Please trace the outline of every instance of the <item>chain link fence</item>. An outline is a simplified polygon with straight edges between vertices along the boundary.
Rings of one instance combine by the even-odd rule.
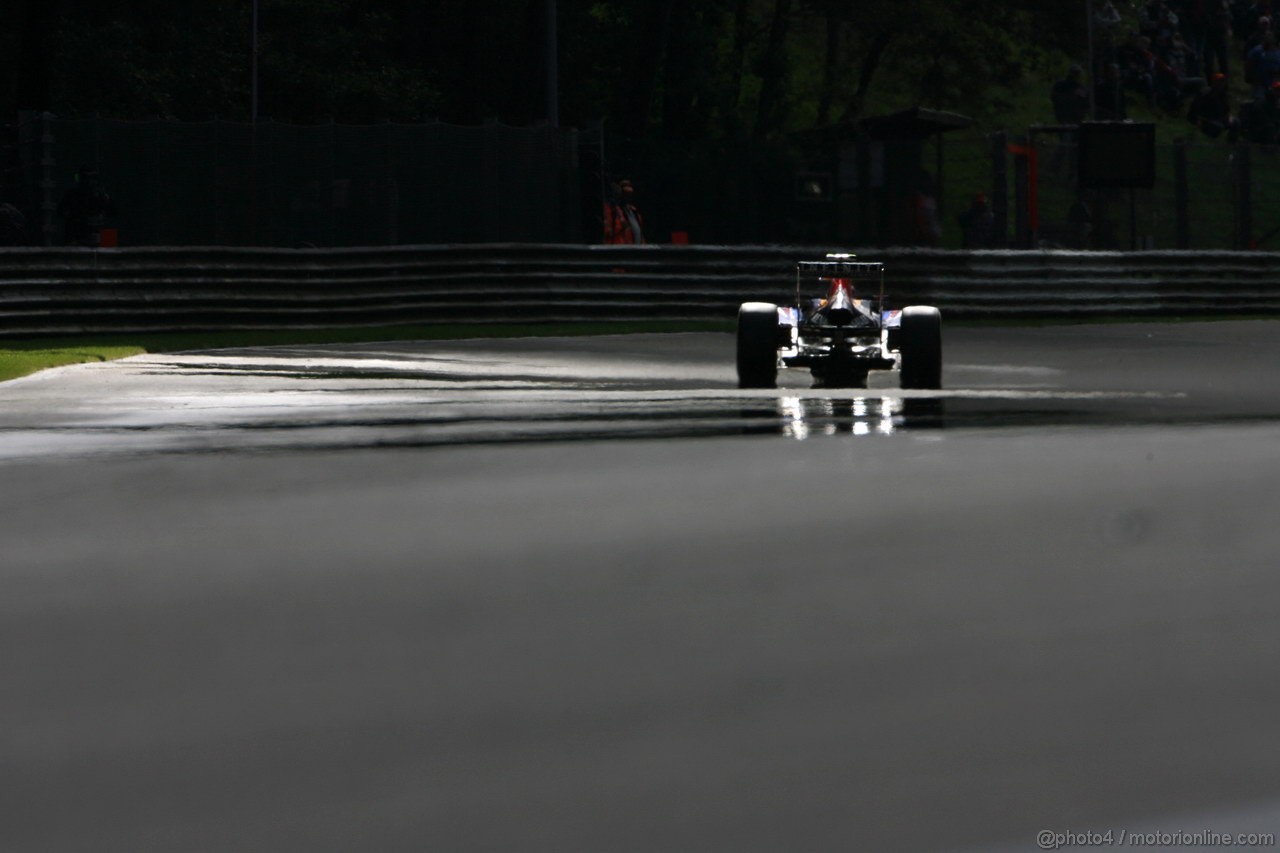
[[[766,243],[935,246],[943,248],[1214,249],[1280,249],[1280,148],[1194,139],[1158,143],[1155,188],[1136,192],[1077,190],[1077,140],[1069,128],[1035,128],[1016,133],[949,132],[909,143],[870,143],[853,128],[767,141],[744,138],[697,142],[620,139],[599,126],[582,131],[536,127],[378,124],[370,126],[115,121],[30,115],[0,135],[1,198],[25,215],[25,227],[6,242],[56,246],[64,242],[56,205],[83,166],[98,170],[118,209],[108,224],[118,231],[119,245],[328,247],[498,242],[593,243],[600,240],[600,212],[612,181],[633,179],[648,241],[733,245]],[[931,188],[940,236],[918,243],[900,225],[917,195],[916,175]],[[980,207],[987,220],[977,242],[966,224]]]
[[[27,211],[30,242],[55,246],[62,241],[55,205],[83,167],[97,170],[118,208],[111,221],[122,245],[338,246],[471,242],[572,242],[582,239],[576,131],[546,127],[454,126],[445,124],[349,126],[264,123],[82,120],[33,117],[11,132],[20,178],[10,191]]]
[[[1012,154],[1022,186],[1011,186],[1011,202],[1023,215],[1026,227],[1010,235],[1010,245],[1021,248],[1056,248],[1108,250],[1177,249],[1195,250],[1280,248],[1280,236],[1271,231],[1280,202],[1280,151],[1268,146],[1180,140],[1156,145],[1155,185],[1147,190],[1090,190],[1077,187],[1078,148],[1075,132],[1033,128],[1027,135],[1025,150],[1015,143]]]

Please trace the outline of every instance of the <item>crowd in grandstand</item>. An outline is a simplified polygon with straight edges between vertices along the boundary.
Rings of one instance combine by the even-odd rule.
[[[1091,75],[1093,117],[1100,120],[1122,120],[1128,117],[1128,97],[1139,97],[1148,107],[1168,115],[1184,116],[1207,137],[1232,141],[1242,139],[1261,144],[1280,144],[1280,22],[1273,13],[1280,12],[1280,0],[1136,0],[1099,0],[1095,2]],[[1060,123],[1078,123],[1088,112],[1090,99],[1078,65],[1052,87],[1055,116]],[[1243,94],[1237,109],[1233,93]]]

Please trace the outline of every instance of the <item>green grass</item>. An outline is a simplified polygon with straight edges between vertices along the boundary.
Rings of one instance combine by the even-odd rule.
[[[407,340],[447,340],[467,338],[598,335],[656,332],[732,331],[732,323],[724,322],[641,322],[549,324],[428,325],[379,328],[345,328],[310,330],[101,335],[97,336],[0,340],[0,382],[28,375],[47,368],[90,362],[98,362],[141,354],[239,347],[350,343]]]
[[[1213,140],[1199,132],[1181,115],[1170,115],[1148,106],[1138,94],[1126,92],[1128,116],[1134,121],[1155,123],[1157,145],[1156,188],[1136,193],[1139,235],[1154,235],[1157,248],[1167,249],[1175,246],[1173,142],[1181,137],[1189,141],[1189,187],[1192,216],[1190,240],[1192,249],[1232,249],[1234,236],[1230,149],[1224,138]],[[982,95],[1001,106],[989,115],[979,115],[973,128],[965,132],[945,134],[943,248],[961,248],[962,234],[956,215],[966,209],[975,192],[992,193],[992,157],[987,135],[1004,129],[1012,143],[1027,133],[1029,126],[1055,124],[1050,95],[1052,86],[1076,57],[1046,55],[1020,79]],[[1074,185],[1052,167],[1052,147],[1056,139],[1053,134],[1039,135],[1040,157],[1039,207],[1042,225],[1063,224],[1076,194]],[[1272,226],[1265,212],[1280,196],[1280,158],[1258,148],[1253,158],[1255,229],[1261,237]],[[1110,215],[1122,248],[1128,249],[1130,240],[1128,196],[1122,192],[1113,203]],[[1249,87],[1244,82],[1236,49],[1230,51],[1233,109],[1249,98]],[[1012,158],[1008,162],[1008,203],[1010,232],[1014,226],[1014,168]],[[924,167],[933,170],[933,142],[926,146]],[[1262,248],[1280,248],[1280,234]]]
[[[46,344],[26,346],[13,346],[6,344],[0,347],[0,381],[6,381],[28,375],[47,368],[90,362],[101,362],[139,354],[145,351],[139,346],[84,344],[69,346],[50,346]]]

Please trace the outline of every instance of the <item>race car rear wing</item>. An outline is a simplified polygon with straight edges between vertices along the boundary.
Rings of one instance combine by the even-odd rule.
[[[827,254],[823,261],[799,261],[796,265],[796,283],[795,298],[796,304],[802,304],[804,282],[823,279],[846,278],[865,283],[870,282],[878,292],[877,305],[882,310],[884,305],[884,274],[883,263],[857,261],[854,254]]]

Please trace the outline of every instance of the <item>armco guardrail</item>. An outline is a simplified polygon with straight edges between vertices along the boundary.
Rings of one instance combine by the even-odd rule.
[[[598,246],[506,244],[300,250],[219,248],[55,249],[0,249],[0,336],[148,331],[227,330],[446,323],[647,320],[731,320],[743,300],[785,301],[793,291],[794,260],[819,257],[828,250],[814,247]],[[1093,315],[1245,314],[1280,313],[1280,254],[1223,252],[956,252],[895,249],[859,251],[859,257],[885,261],[891,305],[935,304],[950,316],[976,318]]]

